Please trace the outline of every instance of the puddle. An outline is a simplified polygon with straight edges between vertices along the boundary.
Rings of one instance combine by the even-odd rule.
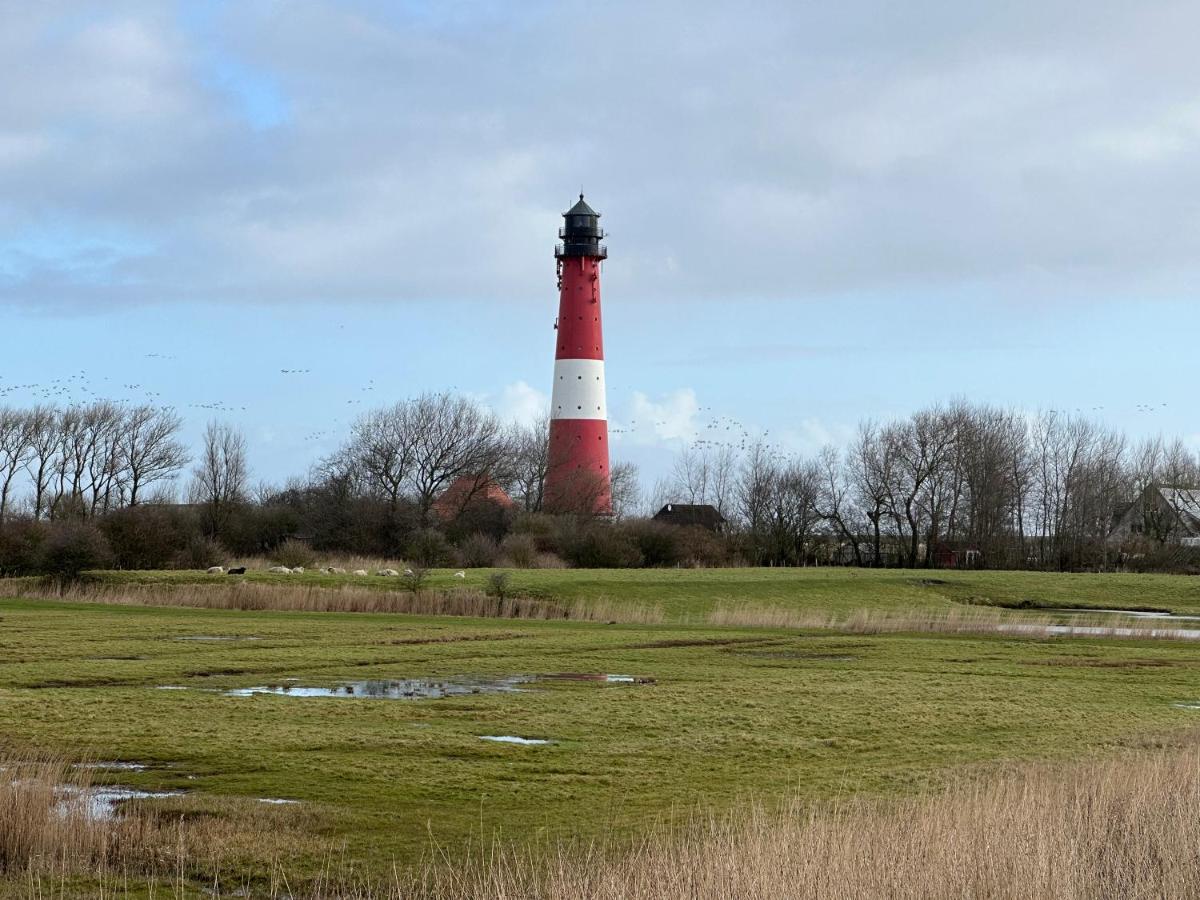
[[[1200,615],[1179,615],[1168,612],[1163,612],[1109,609],[1063,608],[1046,607],[1039,610],[1050,613],[1077,615],[1111,615],[1139,619],[1187,621],[1200,621]]]
[[[82,763],[76,763],[72,768],[87,770],[108,770],[141,771],[145,770],[149,767],[145,764],[130,762],[108,761],[100,761],[102,762]]]
[[[262,639],[256,636],[226,635],[190,635],[176,637],[172,640],[191,642],[220,642],[243,641],[256,641]]]
[[[155,687],[158,690],[168,690],[172,691],[177,690],[188,690],[187,686],[177,685],[160,685]]]
[[[537,676],[538,680],[557,680],[590,681],[609,683],[623,683],[652,684],[656,683],[654,678],[645,678],[628,675],[597,673],[585,673],[561,672]]]
[[[444,679],[370,680],[350,682],[332,687],[316,687],[296,685],[292,683],[234,689],[224,692],[229,696],[251,696],[259,694],[268,694],[298,697],[327,697],[405,700],[430,699],[486,693],[516,693],[525,690],[521,686],[536,680],[532,676],[512,676],[498,679],[472,679],[466,678]]]
[[[1116,626],[1050,625],[1015,623],[1002,623],[994,626],[996,631],[1008,633],[1057,636],[1083,636],[1164,639],[1200,640],[1200,629],[1170,628],[1132,628]]]
[[[480,740],[503,743],[522,745],[544,745],[551,744],[552,741],[545,739],[535,739],[512,736],[504,735],[506,736],[480,736]]]
[[[258,798],[258,802],[266,804],[277,805],[297,805],[301,802],[294,799],[272,798]]]
[[[112,786],[97,786],[84,789],[72,786],[64,786],[58,789],[63,798],[58,805],[58,811],[64,815],[81,803],[83,815],[89,818],[101,820],[113,819],[118,815],[120,805],[129,800],[160,799],[184,795],[182,791],[150,791]]]
[[[1193,710],[1200,710],[1200,702],[1191,702],[1187,703],[1181,702],[1171,704],[1175,708]]]

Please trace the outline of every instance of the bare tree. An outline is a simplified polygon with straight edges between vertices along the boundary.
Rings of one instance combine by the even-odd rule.
[[[513,426],[508,435],[509,459],[507,466],[511,493],[526,512],[539,512],[543,508],[546,478],[549,467],[549,437],[550,421],[548,411],[533,424]]]
[[[249,475],[246,454],[245,436],[233,426],[213,421],[208,424],[204,435],[201,455],[193,472],[191,495],[194,502],[202,505],[206,532],[212,537],[218,537],[228,524],[229,516],[247,497]]]
[[[188,462],[187,450],[177,438],[181,423],[180,418],[170,410],[143,404],[126,411],[120,430],[119,449],[128,484],[128,506],[137,505],[142,492],[155,483],[174,478]]]
[[[3,524],[8,513],[13,483],[18,472],[25,466],[33,452],[33,423],[28,412],[3,406],[0,410],[0,524]]]
[[[624,518],[636,510],[640,502],[641,496],[638,466],[631,462],[624,461],[614,464],[611,468],[611,500],[612,514],[615,519],[620,519]]]

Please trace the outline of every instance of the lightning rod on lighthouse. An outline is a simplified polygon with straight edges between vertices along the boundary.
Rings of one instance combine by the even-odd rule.
[[[607,257],[607,248],[601,242],[605,235],[599,226],[600,215],[585,202],[581,192],[578,202],[565,213],[556,250],[560,293],[548,455],[544,502],[547,511],[607,515],[611,513],[611,494],[600,293],[600,262]]]

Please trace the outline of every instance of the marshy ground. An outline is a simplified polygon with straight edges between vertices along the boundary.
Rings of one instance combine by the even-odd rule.
[[[799,614],[938,613],[986,604],[1073,608],[1103,606],[1200,612],[1200,584],[1187,578],[1009,573],[913,573],[840,570],[581,572],[513,572],[513,587],[547,602],[635,609],[643,622],[553,620],[199,608],[116,602],[124,583],[158,582],[164,598],[205,578],[191,573],[104,574],[105,603],[24,598],[0,601],[0,732],[10,749],[126,765],[88,768],[89,782],[178,795],[141,801],[182,821],[239,819],[225,870],[255,884],[280,864],[298,881],[323,869],[332,846],[366,872],[418,864],[434,844],[450,859],[495,839],[533,845],[572,839],[628,842],[658,823],[695,812],[839,798],[920,796],[954,777],[1028,761],[1068,761],[1117,753],[1166,739],[1200,723],[1200,647],[1188,641],[898,631],[877,634],[828,629],[712,624],[714,611],[780,609]],[[335,576],[313,575],[312,585],[336,590]],[[454,587],[451,573],[438,573],[433,589]],[[485,573],[471,571],[463,590],[482,585]],[[207,873],[198,862],[187,878],[198,886]],[[255,830],[274,835],[256,848]],[[382,591],[383,578],[360,586]]]

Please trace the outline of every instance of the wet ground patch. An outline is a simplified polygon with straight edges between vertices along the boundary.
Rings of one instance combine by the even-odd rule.
[[[70,785],[65,785],[58,788],[59,799],[57,808],[63,816],[77,810],[89,819],[108,820],[118,817],[122,806],[129,801],[162,799],[183,796],[185,791],[153,791],[117,786],[97,786],[81,787]]]
[[[516,693],[524,690],[524,686],[534,681],[537,677],[524,675],[499,678],[394,679],[371,679],[349,682],[327,687],[305,686],[294,682],[232,689],[223,692],[228,696],[245,697],[263,694],[296,697],[326,697],[356,699],[415,700],[494,693]]]
[[[546,745],[554,743],[548,739],[528,738],[509,735],[487,735],[480,736],[480,740],[492,742],[526,746],[539,745]]]
[[[1158,659],[1113,659],[1089,657],[1059,657],[1050,659],[1021,661],[1023,665],[1080,668],[1110,668],[1123,669],[1172,667],[1183,665],[1182,661]]]

